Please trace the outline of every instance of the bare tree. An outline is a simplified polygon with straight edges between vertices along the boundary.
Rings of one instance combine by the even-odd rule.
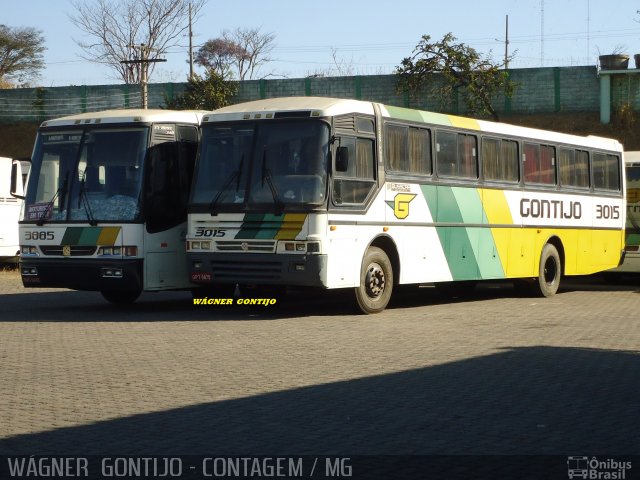
[[[127,83],[139,83],[150,76],[154,69],[153,60],[157,60],[171,48],[177,45],[188,30],[190,17],[195,19],[207,0],[71,0],[76,14],[70,16],[71,21],[90,38],[86,41],[74,40],[84,52],[83,58],[90,61],[107,65],[117,72],[117,76]]]
[[[272,60],[269,56],[274,47],[275,33],[262,33],[259,28],[244,29],[238,28],[233,30],[225,30],[220,38],[209,40],[200,48],[196,56],[195,63],[213,70],[224,78],[237,75],[238,80],[254,79],[262,66]]]
[[[239,80],[254,79],[260,67],[272,60],[269,56],[274,47],[275,34],[271,33],[261,33],[260,28],[246,29],[237,28],[229,32],[225,32],[224,36],[244,49],[244,55],[238,57],[237,65]]]
[[[13,81],[17,81],[19,85],[24,86],[28,85],[30,80],[38,77],[40,71],[44,66],[43,55],[44,49],[44,38],[41,31],[33,28],[15,28],[0,24],[0,85],[11,86]]]
[[[338,57],[338,49],[332,46],[331,51],[332,58],[335,66],[335,70],[338,76],[351,76],[355,74],[355,70],[353,66],[353,55],[350,60],[345,60],[344,57]]]
[[[322,68],[317,68],[307,73],[306,76],[310,78],[315,78],[337,76],[351,76],[356,75],[356,71],[354,67],[354,61],[353,56],[348,60],[339,55],[339,50],[335,47],[331,47],[331,55],[333,63],[333,66]]]

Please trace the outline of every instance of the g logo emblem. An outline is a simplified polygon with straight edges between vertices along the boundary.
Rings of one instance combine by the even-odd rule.
[[[393,206],[395,218],[404,219],[408,217],[409,213],[409,205],[412,200],[416,197],[416,194],[400,193],[394,197]]]

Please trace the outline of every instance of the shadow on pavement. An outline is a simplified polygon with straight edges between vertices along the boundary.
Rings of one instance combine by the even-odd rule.
[[[187,454],[316,455],[403,454],[492,455],[640,455],[640,438],[637,433],[640,404],[640,358],[637,352],[628,352],[540,346],[504,349],[494,354],[436,366],[243,398],[187,406],[180,408],[0,439],[0,454],[99,454],[150,455]]]

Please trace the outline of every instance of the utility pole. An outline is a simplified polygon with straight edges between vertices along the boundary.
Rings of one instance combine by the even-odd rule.
[[[540,0],[541,20],[541,47],[540,45],[541,51],[540,55],[541,57],[541,67],[544,67],[544,0]]]
[[[508,69],[508,63],[509,59],[508,54],[509,36],[508,25],[508,15],[506,15],[505,32],[505,55],[504,60],[505,70]]]
[[[190,70],[189,77],[192,80],[194,75],[193,62],[193,41],[192,43],[193,38],[192,27],[192,5],[190,1],[189,6],[189,72]]]
[[[132,60],[122,60],[121,63],[128,64],[140,64],[140,82],[142,93],[142,109],[148,109],[148,73],[149,63],[166,62],[166,59],[150,59],[149,54],[153,49],[143,44],[139,45],[129,45],[130,48],[140,50],[140,58]]]
[[[504,42],[505,46],[504,61],[504,69],[507,70],[509,65],[509,58],[508,49],[509,41],[508,20],[508,15],[506,15],[505,28],[505,37]],[[498,42],[502,42],[504,41],[497,38],[495,40]]]

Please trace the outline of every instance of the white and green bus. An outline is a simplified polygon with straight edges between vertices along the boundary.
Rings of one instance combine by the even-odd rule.
[[[19,252],[18,229],[18,223],[22,201],[10,194],[10,181],[12,168],[16,168],[16,174],[18,179],[16,182],[18,193],[21,194],[23,189],[21,163],[10,158],[4,157],[0,157],[0,178],[2,183],[0,186],[0,265],[5,263],[14,265],[18,258]],[[15,163],[16,167],[11,167]]]
[[[308,97],[269,99],[226,107],[205,115],[201,128],[201,141],[189,207],[187,250],[191,280],[221,294],[229,294],[234,285],[318,287],[322,289],[353,288],[358,307],[365,313],[381,312],[387,305],[395,285],[464,282],[512,278],[545,296],[556,294],[561,276],[589,274],[618,266],[623,252],[625,219],[623,153],[618,141],[593,137],[582,137],[354,100]]]
[[[625,235],[625,256],[624,263],[619,267],[612,271],[613,276],[617,277],[622,273],[640,273],[640,151],[632,151],[630,152],[625,152],[626,188],[627,208],[627,219]]]
[[[58,287],[101,292],[108,301],[115,303],[132,303],[142,292],[191,288],[184,249],[187,206],[198,141],[198,130],[202,112],[155,110],[111,110],[76,115],[45,121],[39,128],[31,160],[31,168],[19,226],[21,275],[24,287]],[[14,172],[12,191],[17,190]]]

